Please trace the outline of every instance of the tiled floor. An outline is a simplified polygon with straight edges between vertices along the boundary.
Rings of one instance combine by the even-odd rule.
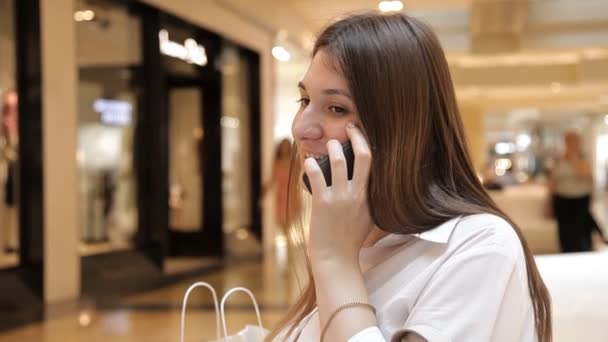
[[[236,233],[229,236],[229,253],[239,258],[239,263],[229,264],[221,271],[183,281],[164,288],[97,304],[83,304],[79,310],[71,310],[68,314],[55,315],[46,321],[6,332],[0,333],[0,342],[92,342],[179,341],[182,298],[189,285],[196,281],[206,281],[213,285],[220,296],[234,286],[245,286],[254,292],[260,305],[264,325],[268,328],[279,320],[298,291],[297,281],[286,272],[284,250],[279,250],[279,254],[265,258],[262,262],[252,256],[259,254],[259,247],[242,240]],[[539,255],[537,259],[540,270],[551,292],[553,303],[555,342],[608,342],[608,249],[595,236],[597,252],[562,255],[553,254]],[[186,341],[209,341],[216,338],[215,315],[211,296],[202,288],[191,294],[186,323]],[[247,324],[255,324],[255,314],[246,296],[237,293],[228,303],[227,318],[229,332],[233,332]],[[200,266],[202,262],[217,262],[213,260],[176,259],[168,261],[166,268],[171,274]],[[556,253],[556,244],[543,233],[540,238],[533,241],[532,248],[550,253]],[[595,207],[596,218],[608,228],[608,200]],[[95,254],[108,246],[95,245],[79,252],[86,254]],[[17,256],[0,256],[0,267],[5,263],[15,264]],[[521,226],[526,234],[531,234],[532,225],[524,219]]]
[[[215,287],[219,296],[234,286],[245,286],[255,293],[261,309],[264,326],[270,326],[277,322],[286,309],[289,299],[295,292],[290,289],[294,286],[292,281],[275,267],[263,262],[249,262],[245,261],[228,267],[223,271],[199,278],[193,278],[165,288],[125,298],[115,303],[104,303],[96,307],[84,307],[78,312],[62,315],[39,324],[32,325],[0,334],[0,342],[38,342],[83,341],[90,342],[179,341],[182,298],[187,287],[195,281],[206,281]],[[186,341],[208,341],[215,338],[215,316],[211,296],[203,289],[199,289],[190,296],[188,311],[186,318]],[[255,323],[255,314],[246,295],[235,294],[227,304],[227,321],[229,331],[233,332],[246,324]]]
[[[178,283],[171,286],[111,302],[83,308],[77,312],[62,315],[44,322],[0,334],[0,342],[52,342],[79,341],[90,342],[179,341],[181,300],[188,286],[195,281],[207,281],[216,288],[219,296],[234,286],[245,286],[255,293],[261,307],[264,326],[272,326],[282,316],[290,300],[294,298],[297,288],[295,280],[287,276],[285,270],[277,267],[274,259],[269,258],[264,261],[243,261],[228,266],[222,271]],[[550,289],[553,299],[555,342],[608,342],[608,249],[596,252],[562,255],[545,255],[537,257],[540,270]],[[186,323],[186,341],[209,341],[215,338],[215,317],[211,297],[203,288],[191,294]],[[255,315],[246,296],[237,293],[228,303],[227,316],[229,332],[233,332],[247,324],[255,323]]]

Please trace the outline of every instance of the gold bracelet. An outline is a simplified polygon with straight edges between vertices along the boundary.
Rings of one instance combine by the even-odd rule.
[[[325,335],[327,332],[331,322],[337,314],[345,309],[355,307],[364,307],[370,309],[373,313],[375,317],[376,313],[376,309],[370,304],[365,302],[351,301],[352,302],[347,302],[340,305],[330,316],[327,321],[325,326],[322,331],[320,339],[320,342],[323,342]]]

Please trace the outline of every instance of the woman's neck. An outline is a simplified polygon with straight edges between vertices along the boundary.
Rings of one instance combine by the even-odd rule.
[[[369,247],[373,246],[373,245],[384,237],[388,235],[389,233],[382,230],[376,226],[374,226],[374,227],[365,240],[362,247]]]

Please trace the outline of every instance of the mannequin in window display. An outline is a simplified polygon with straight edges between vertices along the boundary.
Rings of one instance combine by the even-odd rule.
[[[12,90],[6,93],[2,98],[2,106],[0,134],[0,168],[4,170],[0,174],[0,182],[2,197],[2,201],[0,207],[0,247],[4,251],[10,253],[14,252],[18,249],[17,234],[17,207],[18,199],[17,195],[18,145],[18,96],[16,91]]]

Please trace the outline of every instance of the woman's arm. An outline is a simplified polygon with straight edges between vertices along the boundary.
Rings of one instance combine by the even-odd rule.
[[[316,284],[317,302],[319,310],[320,326],[328,329],[325,341],[346,341],[352,336],[368,327],[377,325],[375,315],[369,308],[361,307],[353,307],[340,311],[331,322],[327,322],[329,317],[341,304],[354,301],[368,303],[368,295],[363,276],[359,268],[358,262],[344,262],[328,260],[316,263],[313,272]]]
[[[376,325],[375,315],[369,308],[358,306],[340,310],[330,322],[330,317],[342,305],[349,302],[368,303],[368,294],[359,264],[359,252],[364,241],[373,227],[367,203],[367,184],[371,162],[371,152],[362,131],[350,124],[346,130],[352,144],[356,162],[351,182],[347,178],[347,166],[340,141],[330,140],[327,145],[332,173],[332,187],[327,187],[324,177],[316,161],[310,157],[304,164],[305,171],[310,180],[312,191],[312,206],[308,247],[315,284],[321,329],[327,331],[324,341],[345,341],[363,329]]]

